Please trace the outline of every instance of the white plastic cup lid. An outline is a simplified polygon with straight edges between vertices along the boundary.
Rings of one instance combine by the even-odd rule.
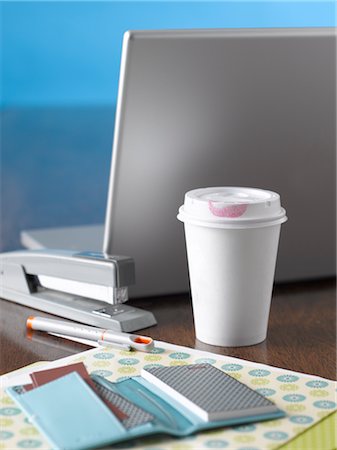
[[[286,213],[281,206],[279,194],[268,190],[254,188],[240,187],[212,187],[192,190],[186,193],[184,203],[179,210],[178,219],[183,222],[193,223],[199,225],[221,228],[244,228],[266,226],[281,224],[287,220]]]

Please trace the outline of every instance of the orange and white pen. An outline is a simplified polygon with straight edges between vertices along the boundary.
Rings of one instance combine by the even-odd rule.
[[[149,337],[119,332],[108,329],[103,329],[85,325],[79,323],[67,321],[61,321],[47,318],[30,316],[27,320],[26,325],[29,330],[44,331],[53,334],[72,337],[75,338],[86,339],[97,342],[103,345],[115,345],[128,347],[145,352],[150,352],[154,347],[154,343],[153,339]]]

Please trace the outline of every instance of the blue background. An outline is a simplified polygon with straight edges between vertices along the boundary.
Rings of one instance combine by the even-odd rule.
[[[103,223],[108,181],[122,39],[123,33],[129,29],[257,27],[287,27],[336,26],[335,3],[331,1],[302,2],[239,2],[130,2],[119,2],[6,2],[1,4],[2,33],[1,94],[0,105],[2,113],[1,210],[1,251],[19,247],[19,233],[21,229],[82,224]]]
[[[14,106],[106,104],[113,105],[116,98],[122,34],[129,29],[252,27],[284,27],[333,26],[335,21],[334,2],[254,2],[131,2],[16,2],[3,4],[3,96],[1,104],[6,107]]]

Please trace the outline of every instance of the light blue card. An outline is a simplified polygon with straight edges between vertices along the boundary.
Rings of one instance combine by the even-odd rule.
[[[47,438],[54,448],[68,450],[91,448],[105,445],[109,443],[118,441],[125,437],[125,430],[120,422],[87,384],[77,373],[74,372],[19,396],[16,399],[32,421]]]

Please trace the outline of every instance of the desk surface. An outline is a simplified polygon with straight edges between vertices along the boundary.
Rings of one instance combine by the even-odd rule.
[[[195,340],[191,303],[188,295],[171,296],[130,301],[134,305],[153,311],[157,319],[159,325],[141,331],[142,334],[147,334],[156,339],[212,352],[236,357],[321,376],[336,380],[336,321],[335,280],[324,280],[315,282],[297,283],[277,286],[274,290],[267,341],[254,346],[237,348],[225,348],[210,346]],[[1,300],[0,305],[0,364],[1,374],[40,360],[52,360],[85,350],[90,347],[40,333],[36,333],[32,342],[26,337],[25,322],[28,316],[34,314],[48,317],[49,315],[32,309]]]

